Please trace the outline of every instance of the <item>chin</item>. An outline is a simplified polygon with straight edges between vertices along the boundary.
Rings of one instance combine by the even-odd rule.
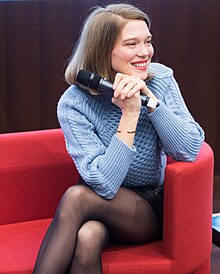
[[[137,72],[137,71],[134,73],[132,74],[142,79],[143,80],[145,80],[148,76],[148,72],[147,71],[143,71]]]

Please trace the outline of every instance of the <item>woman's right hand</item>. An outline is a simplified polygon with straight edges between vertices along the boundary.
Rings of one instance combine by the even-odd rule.
[[[140,92],[146,85],[139,77],[131,76],[119,73],[117,73],[113,85],[114,93],[114,97],[112,98],[112,102],[120,108],[124,114],[127,113],[135,113],[140,114],[141,104]]]

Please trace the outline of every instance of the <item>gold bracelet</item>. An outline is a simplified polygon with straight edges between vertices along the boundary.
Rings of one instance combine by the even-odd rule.
[[[127,133],[136,133],[136,130],[129,130],[127,131],[125,132]],[[117,133],[122,133],[122,131],[121,130],[117,130]]]

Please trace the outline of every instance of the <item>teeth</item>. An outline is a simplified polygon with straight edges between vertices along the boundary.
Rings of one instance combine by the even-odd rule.
[[[132,65],[136,66],[134,67],[144,67],[148,64],[146,63],[137,63]]]

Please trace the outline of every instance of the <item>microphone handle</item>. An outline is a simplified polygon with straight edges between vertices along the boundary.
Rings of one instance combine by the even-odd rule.
[[[101,79],[98,86],[97,90],[101,92],[109,92],[111,89],[112,93],[114,91],[113,89],[113,85],[110,81],[103,78],[101,78]],[[142,106],[157,107],[159,106],[159,102],[156,103],[156,106],[155,104],[155,100],[151,99],[150,97],[145,95],[141,93],[140,95],[141,99],[141,102]]]
[[[101,92],[109,92],[111,90],[113,92],[114,92],[113,87],[112,81],[111,83],[110,81],[103,78],[101,78],[101,79],[98,86],[97,90]]]

